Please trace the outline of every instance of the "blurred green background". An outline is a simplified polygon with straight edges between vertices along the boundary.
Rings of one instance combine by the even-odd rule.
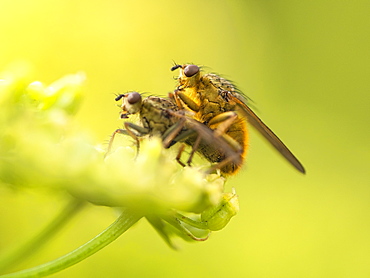
[[[27,61],[32,67],[32,78],[49,83],[66,74],[84,70],[88,79],[84,103],[76,119],[95,134],[97,143],[106,141],[114,129],[121,126],[113,94],[134,90],[164,95],[175,87],[174,73],[169,70],[173,62],[202,64],[236,82],[240,89],[253,99],[258,113],[300,159],[307,169],[307,175],[301,175],[272,150],[259,135],[252,131],[249,156],[242,172],[228,181],[228,188],[235,187],[239,195],[241,211],[223,231],[214,233],[208,241],[196,244],[180,242],[181,251],[172,251],[145,221],[141,221],[115,242],[85,261],[52,277],[311,277],[370,277],[370,150],[369,146],[370,64],[370,1],[164,1],[78,1],[64,0],[48,1],[0,0],[0,64],[2,70],[14,62]],[[62,206],[63,197],[29,192],[10,192],[2,189],[0,219],[1,229],[0,250],[20,243],[44,226]],[[90,206],[81,213],[40,252],[14,270],[32,266],[56,258],[87,241],[115,220],[116,214],[112,209]]]

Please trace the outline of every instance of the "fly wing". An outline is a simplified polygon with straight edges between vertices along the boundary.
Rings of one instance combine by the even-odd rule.
[[[171,114],[185,121],[185,125],[186,131],[184,134],[188,134],[190,135],[194,133],[189,133],[192,131],[199,135],[204,142],[209,145],[217,147],[226,157],[227,161],[231,161],[239,165],[241,159],[239,151],[234,149],[227,141],[223,136],[217,136],[212,129],[202,123],[187,116],[181,114],[177,112],[171,112]]]
[[[262,134],[281,154],[299,171],[302,173],[305,173],[305,170],[303,166],[299,161],[293,154],[278,137],[274,134],[272,130],[268,128],[256,114],[244,103],[233,95],[229,94],[228,98],[236,103],[241,113],[247,118],[248,122]]]
[[[214,131],[207,126],[193,119],[189,118],[187,118],[187,124],[190,128],[195,130],[201,137],[205,142],[211,145],[214,145],[224,153],[226,157],[231,158],[236,163],[240,163],[240,153],[231,146],[223,136],[219,136],[215,135]]]

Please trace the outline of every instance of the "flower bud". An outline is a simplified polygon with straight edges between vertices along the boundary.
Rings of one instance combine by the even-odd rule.
[[[202,212],[201,217],[202,222],[205,222],[210,230],[215,231],[223,229],[228,223],[233,216],[239,211],[239,207],[238,198],[234,191],[231,193],[224,193],[219,204],[208,209]]]

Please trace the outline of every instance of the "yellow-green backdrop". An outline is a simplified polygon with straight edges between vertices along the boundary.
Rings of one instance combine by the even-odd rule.
[[[121,125],[113,94],[134,90],[163,95],[175,88],[174,73],[169,70],[174,62],[200,64],[234,81],[242,91],[252,98],[260,116],[283,140],[301,160],[307,169],[305,176],[297,172],[272,150],[258,134],[252,131],[249,156],[242,172],[228,181],[228,186],[237,188],[241,211],[223,231],[214,233],[208,241],[194,244],[179,242],[180,251],[172,251],[145,221],[141,221],[115,242],[85,261],[52,277],[370,277],[370,150],[369,146],[370,94],[370,1],[230,1],[109,1],[63,0],[49,1],[1,0],[0,5],[0,65],[2,69],[15,62],[26,61],[33,67],[32,78],[49,83],[66,74],[84,70],[88,79],[83,105],[77,117],[80,124],[93,132],[97,143],[108,139],[112,131]],[[26,192],[9,193],[0,195],[2,206],[0,213],[0,249],[17,244],[44,225],[60,207],[60,199]],[[112,209],[92,206],[83,211],[44,248],[31,259],[13,269],[29,267],[55,258],[77,247],[106,227],[117,216]]]

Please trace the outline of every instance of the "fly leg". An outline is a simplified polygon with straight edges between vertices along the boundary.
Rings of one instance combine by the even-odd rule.
[[[242,148],[238,142],[228,135],[227,134],[228,129],[235,121],[238,117],[238,116],[235,112],[231,111],[227,112],[225,112],[218,115],[212,118],[208,123],[208,124],[212,130],[213,129],[216,136],[221,137],[223,137],[228,143],[235,151],[240,152],[242,151]]]
[[[181,130],[175,138],[173,138],[173,142],[182,142],[186,140],[188,138],[195,135],[197,131],[196,131],[192,129],[188,129],[184,130]],[[198,131],[198,133],[198,135],[193,145],[192,144],[192,149],[190,153],[189,157],[186,163],[189,167],[191,164],[193,157],[195,153],[198,149],[200,142],[202,138]],[[179,152],[176,158],[180,165],[185,166],[185,165],[180,159],[185,147],[185,143],[184,145],[183,143],[179,150]]]
[[[238,116],[235,112],[230,111],[218,115],[211,119],[211,121],[206,125],[198,121],[175,112],[171,112],[169,113],[180,118],[179,122],[170,128],[171,132],[167,133],[167,138],[163,141],[173,144],[179,141],[185,142],[190,137],[192,149],[189,157],[187,163],[190,167],[195,152],[198,151],[200,144],[205,145],[216,146],[224,154],[224,158],[210,169],[213,170],[221,168],[230,163],[237,165],[242,161],[242,148],[239,143],[226,133],[230,126],[234,123]],[[181,146],[177,159],[182,166],[183,164],[180,160],[181,154],[185,148]]]
[[[176,113],[169,111],[169,113],[180,117],[180,121],[175,124],[172,126],[164,133],[163,138],[163,144],[165,148],[167,148],[171,146],[180,141],[184,141],[187,138],[195,133],[195,131],[188,129],[184,129],[186,122],[185,116],[181,115],[181,116]],[[182,144],[179,149],[178,153],[176,157],[177,162],[182,166],[185,167],[185,164],[181,161],[181,157],[183,152],[185,148],[185,144]],[[186,163],[190,166],[191,161],[193,154],[196,150],[194,144],[193,149],[191,155]]]
[[[107,157],[111,151],[115,137],[117,134],[121,134],[128,135],[127,131],[123,129],[116,129],[111,136],[109,141],[108,143],[108,147],[106,152],[104,156],[105,157]]]
[[[164,147],[167,148],[168,148],[180,140],[177,138],[176,138],[182,131],[185,125],[185,119],[182,118],[182,119],[172,126],[166,130],[162,137]],[[170,110],[167,112],[173,115],[178,115],[176,114]]]
[[[185,144],[181,144],[180,148],[179,149],[178,153],[176,157],[176,161],[183,167],[187,166],[181,161],[181,157],[183,152],[185,148]]]
[[[240,164],[243,159],[242,155],[243,153],[243,147],[233,138],[227,134],[229,128],[238,118],[237,113],[233,111],[229,111],[220,114],[212,118],[208,123],[210,127],[214,132],[215,136],[226,141],[229,147],[228,150],[228,154],[225,153],[225,158],[221,161],[214,165],[209,171],[210,173],[214,170],[222,168],[230,163],[234,164],[236,166]]]
[[[183,103],[191,110],[195,112],[197,112],[200,110],[200,106],[189,97],[185,94],[179,90],[177,90],[173,93],[171,93],[170,92],[169,97],[172,101],[176,103],[177,106],[181,109],[183,109],[184,108],[182,104]]]
[[[193,147],[192,145],[192,150],[187,161],[187,165],[190,166],[191,166],[191,164],[193,157],[199,146],[200,142],[202,138],[201,139],[201,135],[198,135],[195,142],[194,143]]]
[[[125,129],[119,129],[115,130],[110,139],[108,144],[108,148],[106,153],[105,158],[111,151],[115,137],[118,134],[128,135],[132,137],[135,140],[137,149],[137,154],[139,153],[140,145],[139,137],[141,137],[149,133],[147,129],[129,122],[124,122]],[[136,131],[134,133],[133,129],[134,130]]]

